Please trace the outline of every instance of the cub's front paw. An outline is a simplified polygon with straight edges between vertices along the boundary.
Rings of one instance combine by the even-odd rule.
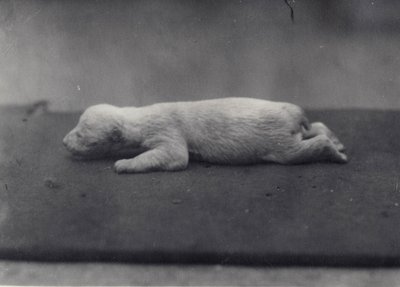
[[[115,162],[114,167],[115,172],[120,174],[121,173],[126,173],[130,172],[130,168],[131,164],[130,160],[123,159]]]

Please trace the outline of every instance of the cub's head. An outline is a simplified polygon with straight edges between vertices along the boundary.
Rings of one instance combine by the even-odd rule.
[[[76,156],[83,157],[100,157],[105,156],[114,150],[123,147],[125,140],[122,133],[123,121],[121,113],[118,107],[113,106],[106,104],[101,104],[90,107],[82,114],[76,127],[67,134],[63,140],[63,142],[67,150]]]

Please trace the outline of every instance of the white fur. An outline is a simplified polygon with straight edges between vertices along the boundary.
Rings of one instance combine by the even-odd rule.
[[[301,108],[292,104],[247,98],[226,98],[219,99],[189,102],[161,103],[143,107],[127,107],[121,108],[105,104],[89,107],[82,115],[78,124],[64,139],[65,146],[73,154],[86,157],[103,156],[123,150],[140,150],[140,154],[133,158],[120,160],[115,163],[115,169],[118,173],[125,172],[145,172],[153,170],[178,170],[186,168],[190,156],[194,159],[215,163],[230,164],[247,164],[261,162],[275,162],[285,164],[293,164],[324,160],[328,160],[343,163],[347,161],[343,146],[332,132],[322,123],[309,124]]]

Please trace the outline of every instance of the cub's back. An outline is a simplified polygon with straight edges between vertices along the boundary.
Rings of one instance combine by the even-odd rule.
[[[183,126],[187,125],[190,128],[204,128],[211,131],[216,130],[228,132],[231,129],[236,127],[262,129],[266,131],[280,129],[286,127],[290,129],[296,128],[296,125],[304,118],[304,114],[301,108],[295,105],[288,103],[267,101],[259,99],[247,98],[225,98],[221,99],[217,99],[192,102],[177,102],[177,119],[183,122]]]
[[[187,142],[190,152],[200,158],[210,161],[225,162],[225,161],[244,162],[256,160],[260,155],[276,149],[278,145],[288,139],[292,134],[300,129],[299,123],[302,113],[300,108],[291,104],[244,98],[228,98],[222,99],[200,101],[196,102],[183,102],[177,103],[177,122],[180,129]]]

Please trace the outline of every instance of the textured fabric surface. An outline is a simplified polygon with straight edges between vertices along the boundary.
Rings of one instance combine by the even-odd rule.
[[[322,121],[335,131],[347,148],[350,161],[347,165],[323,163],[289,166],[270,164],[247,166],[220,166],[192,162],[187,170],[179,172],[160,172],[144,174],[117,175],[112,171],[113,160],[80,161],[72,160],[62,144],[62,138],[76,124],[78,114],[46,114],[30,116],[21,110],[8,107],[0,109],[0,259],[56,260],[62,261],[99,260],[164,263],[214,263],[282,265],[398,265],[400,261],[400,192],[399,183],[400,149],[399,133],[400,112],[347,110],[343,111],[307,111],[311,121]]]

